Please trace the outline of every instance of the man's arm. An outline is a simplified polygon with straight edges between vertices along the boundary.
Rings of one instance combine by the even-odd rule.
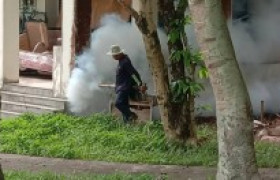
[[[133,79],[137,84],[139,86],[143,85],[142,84],[142,81],[140,75],[130,62],[127,62],[125,65],[125,69],[127,72]]]

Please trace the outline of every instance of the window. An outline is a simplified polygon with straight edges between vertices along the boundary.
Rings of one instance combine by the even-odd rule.
[[[36,7],[37,1],[35,0],[20,0],[20,8],[29,7]]]

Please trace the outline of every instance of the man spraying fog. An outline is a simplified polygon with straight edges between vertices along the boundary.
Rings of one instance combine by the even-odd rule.
[[[124,123],[129,123],[138,118],[136,114],[130,110],[129,103],[129,98],[135,96],[138,90],[139,91],[144,91],[146,90],[144,86],[142,86],[142,81],[140,76],[136,69],[133,66],[130,59],[118,45],[112,45],[111,48],[110,52],[107,53],[107,55],[112,55],[113,59],[119,61],[116,72],[116,81],[115,85],[116,99],[115,105],[118,110],[122,113],[123,117]]]

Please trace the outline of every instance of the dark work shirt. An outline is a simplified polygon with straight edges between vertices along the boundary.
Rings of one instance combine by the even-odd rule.
[[[133,86],[137,85],[137,83],[133,80],[132,75],[136,75],[136,76],[141,83],[141,79],[139,74],[133,66],[128,56],[126,55],[124,55],[123,59],[119,60],[119,62],[116,73],[116,92],[121,91],[131,90]]]

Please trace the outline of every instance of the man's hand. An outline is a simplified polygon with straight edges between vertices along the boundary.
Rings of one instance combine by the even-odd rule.
[[[146,84],[142,85],[137,88],[139,89],[141,93],[145,93],[146,92],[148,88],[147,88]]]

